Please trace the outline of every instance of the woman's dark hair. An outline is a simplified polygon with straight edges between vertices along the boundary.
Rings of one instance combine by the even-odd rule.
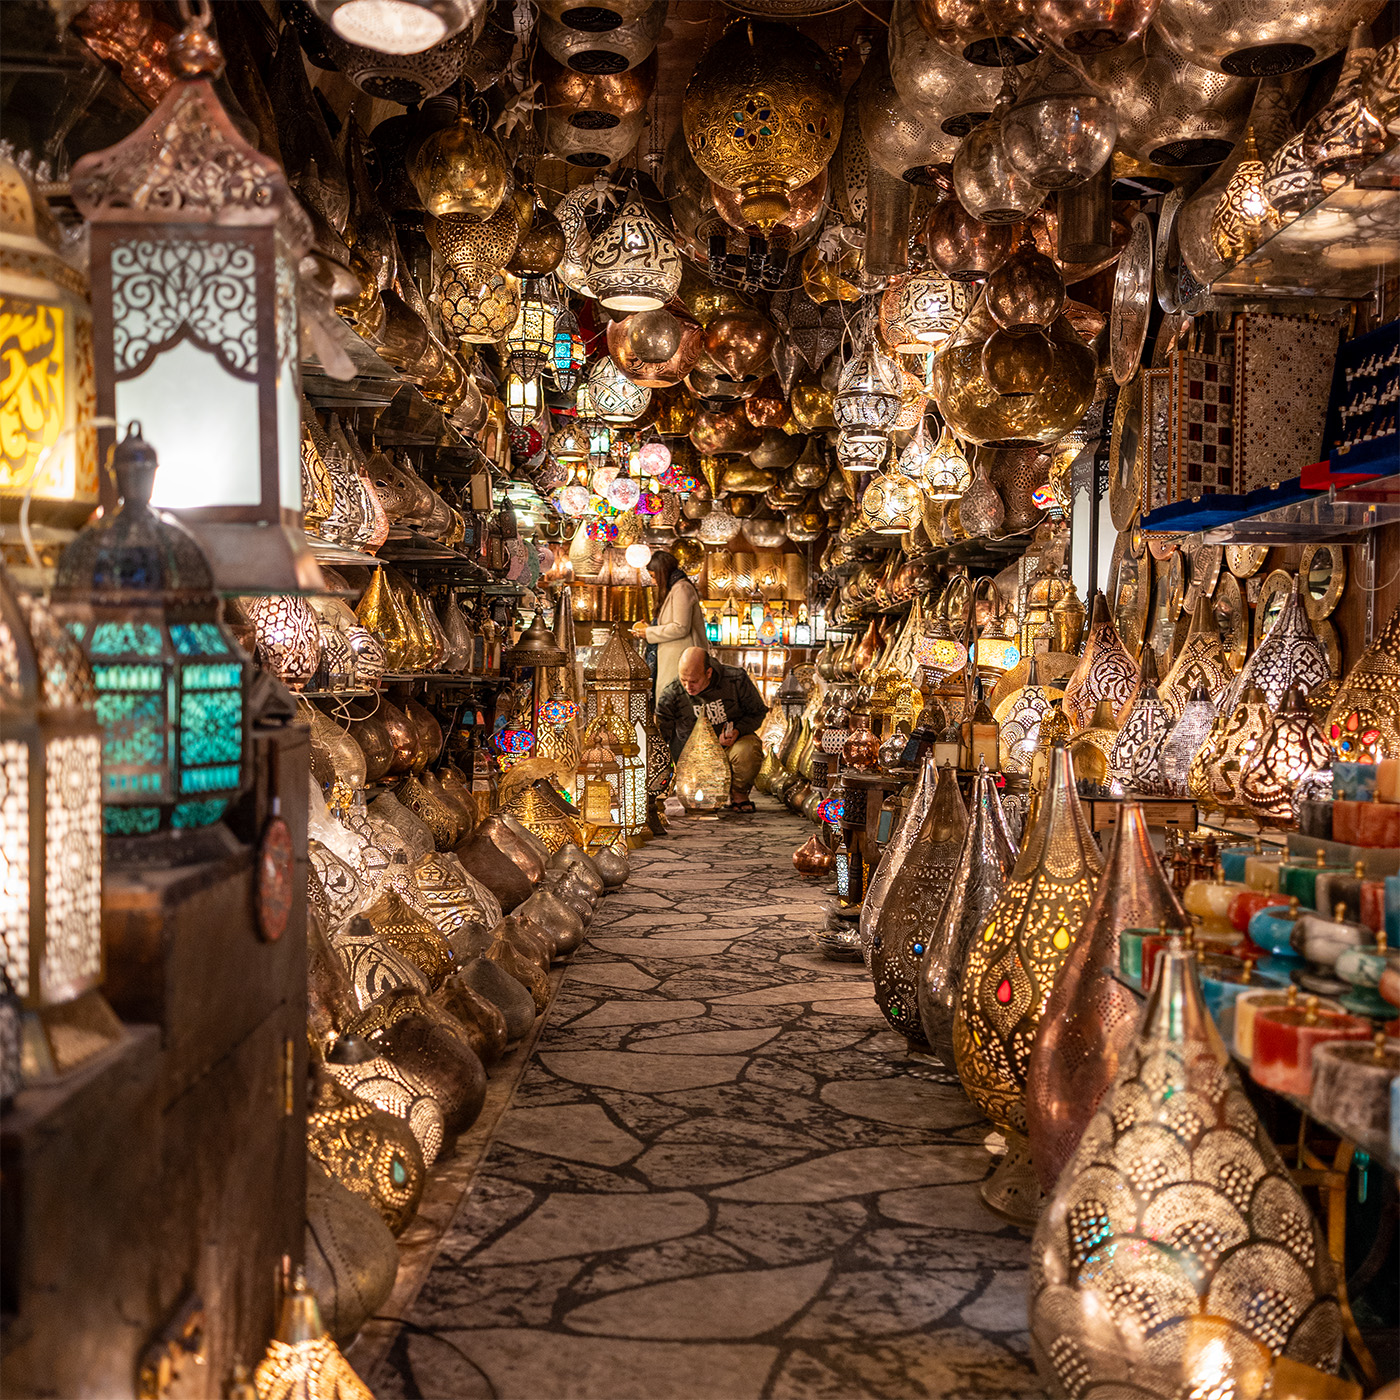
[[[663,598],[678,576],[687,577],[673,554],[664,550],[658,550],[653,552],[647,566],[649,571],[661,575],[660,590]]]

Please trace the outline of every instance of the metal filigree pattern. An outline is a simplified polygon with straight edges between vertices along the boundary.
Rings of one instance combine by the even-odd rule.
[[[1049,779],[1036,824],[1025,840],[1014,871],[969,954],[954,1025],[954,1051],[958,1073],[969,1096],[999,1128],[1024,1135],[1026,1131],[1024,1092],[1032,1048],[1055,978],[1083,924],[1101,869],[1101,859],[1079,803],[1067,750],[1056,745],[1051,754]]]
[[[1240,792],[1252,812],[1277,822],[1291,823],[1295,816],[1295,799],[1299,784],[1311,775],[1331,766],[1332,750],[1304,704],[1286,702],[1259,741],[1253,758],[1243,770],[1239,782]]]
[[[1400,757],[1400,608],[1397,608],[1371,645],[1348,673],[1333,699],[1327,715],[1329,737],[1338,758],[1355,758],[1360,750],[1353,747],[1374,730],[1374,738],[1364,739],[1364,749],[1391,758]]]
[[[351,917],[360,906],[364,891],[360,881],[350,866],[319,840],[312,838],[308,840],[308,883],[313,887],[319,887],[326,914],[326,926],[331,929],[337,928]]]
[[[102,963],[100,934],[102,848],[101,835],[100,740],[95,734],[51,738],[45,747],[46,825],[46,934],[40,993],[46,1004],[67,1000],[101,980]]]
[[[1296,685],[1306,694],[1331,679],[1331,669],[1326,649],[1314,630],[1301,596],[1299,581],[1295,575],[1292,588],[1273,625],[1234,681],[1222,709],[1232,710],[1249,686],[1257,686],[1271,707],[1277,709],[1288,689]]]
[[[419,968],[404,955],[381,939],[368,923],[354,922],[346,928],[332,933],[331,941],[350,978],[358,1007],[364,1009],[389,992],[404,989],[427,993],[430,989],[428,979]]]
[[[394,889],[387,889],[363,914],[379,937],[415,965],[427,978],[432,987],[438,987],[454,969],[454,958],[450,947],[437,928],[428,918],[413,908]]]
[[[1159,750],[1171,729],[1171,719],[1151,683],[1142,686],[1109,751],[1109,779],[1121,785],[1124,790],[1152,796],[1165,794],[1159,766]]]
[[[1181,648],[1158,689],[1160,700],[1173,720],[1179,717],[1193,689],[1199,685],[1204,686],[1211,695],[1222,695],[1234,683],[1235,673],[1228,660],[1208,601],[1203,598],[1198,604],[1191,628]]]
[[[1034,1361],[1050,1387],[1074,1400],[1110,1393],[1160,1400],[1211,1392],[1241,1394],[1253,1374],[1262,1388],[1269,1362],[1280,1354],[1332,1373],[1339,1363],[1342,1335],[1332,1264],[1318,1227],[1240,1086],[1201,998],[1193,956],[1169,949],[1136,1038],[1124,1054],[1122,1075],[1099,1106],[1038,1225],[1032,1246],[1030,1318]]]
[[[444,1121],[441,1107],[417,1077],[381,1055],[362,1063],[351,1065],[327,1064],[326,1069],[340,1085],[356,1097],[394,1116],[407,1124],[422,1153],[425,1164],[431,1165],[440,1153],[444,1139]]]
[[[1063,708],[1074,730],[1087,726],[1100,699],[1109,699],[1115,707],[1115,717],[1121,724],[1137,688],[1137,667],[1118,636],[1102,593],[1097,593],[1094,599],[1092,621],[1087,641],[1078,665],[1065,686]]]
[[[1038,745],[1041,723],[1055,702],[1063,698],[1063,691],[1040,685],[1026,685],[1014,692],[997,706],[994,716],[999,726],[999,748],[1000,764],[1003,772],[1029,774],[1034,753]]]
[[[1273,716],[1266,703],[1256,693],[1246,695],[1223,725],[1218,742],[1205,765],[1205,788],[1210,799],[1223,808],[1239,808],[1245,804],[1240,782],[1243,774],[1252,763],[1260,742],[1270,725]]]

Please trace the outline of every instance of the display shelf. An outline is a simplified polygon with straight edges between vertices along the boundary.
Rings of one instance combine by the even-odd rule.
[[[1400,270],[1400,149],[1398,145],[1380,157],[1354,178],[1313,205],[1214,280],[1211,291],[1223,295],[1358,299],[1372,295],[1380,281]]]
[[[377,556],[360,551],[334,545],[307,535],[307,542],[318,563],[346,567],[380,567],[384,561]]]
[[[458,563],[473,564],[471,556],[431,538],[409,527],[394,525],[381,550],[381,557],[392,564]]]
[[[367,698],[378,694],[377,688],[369,687],[354,687],[343,689],[316,689],[306,688],[295,693],[310,700]]]

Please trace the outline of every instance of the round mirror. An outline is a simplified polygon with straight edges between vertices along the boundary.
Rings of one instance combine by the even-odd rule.
[[[1238,673],[1247,657],[1249,638],[1249,615],[1239,580],[1234,574],[1226,573],[1221,577],[1212,602],[1213,615],[1221,634],[1223,648],[1233,669]]]
[[[1338,605],[1346,580],[1346,562],[1343,547],[1337,544],[1309,545],[1303,552],[1298,572],[1304,583],[1304,601],[1309,617],[1315,621],[1329,617]]]
[[[1282,610],[1293,582],[1292,577],[1282,569],[1272,572],[1264,581],[1256,607],[1254,645],[1256,649],[1267,635]]]

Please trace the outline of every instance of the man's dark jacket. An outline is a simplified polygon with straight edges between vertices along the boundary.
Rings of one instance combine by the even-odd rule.
[[[762,696],[748,672],[741,668],[712,661],[710,682],[705,690],[694,696],[688,694],[679,679],[672,681],[661,694],[656,707],[656,718],[659,729],[668,742],[673,759],[678,758],[694,727],[697,710],[703,705],[717,733],[728,723],[732,725],[740,737],[757,732],[766,714],[766,707]]]

